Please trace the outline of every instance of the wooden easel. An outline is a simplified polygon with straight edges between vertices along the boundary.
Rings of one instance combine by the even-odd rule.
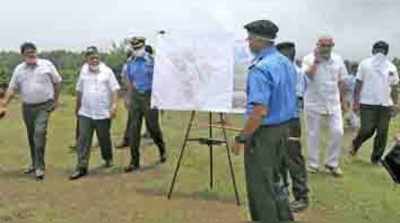
[[[202,145],[206,145],[209,147],[210,163],[210,187],[212,190],[214,182],[213,161],[213,151],[215,145],[221,145],[225,144],[226,150],[230,171],[233,186],[237,204],[239,207],[240,203],[239,196],[237,188],[233,166],[231,158],[231,153],[228,139],[227,134],[227,129],[236,131],[237,129],[225,127],[225,122],[222,113],[219,113],[220,125],[214,125],[212,121],[212,117],[213,113],[209,112],[209,126],[208,124],[209,133],[208,137],[201,137],[191,138],[190,135],[193,125],[194,119],[195,121],[196,112],[192,111],[189,123],[186,131],[185,136],[176,167],[168,195],[168,199],[171,199],[172,194],[175,186],[176,180],[181,164],[184,154],[188,142],[197,142]],[[223,135],[223,139],[219,139],[213,138],[213,128],[218,128],[222,130]]]

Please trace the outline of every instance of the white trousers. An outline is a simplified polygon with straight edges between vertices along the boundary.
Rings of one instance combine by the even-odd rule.
[[[325,165],[332,167],[338,167],[340,159],[341,151],[341,144],[344,131],[343,128],[343,124],[342,115],[340,111],[332,114],[327,115],[323,115],[319,113],[311,111],[305,111],[307,141],[308,147],[308,165],[314,168],[320,168],[320,155],[321,123],[324,119],[328,122],[329,132],[330,140],[329,138],[328,150],[326,156]]]

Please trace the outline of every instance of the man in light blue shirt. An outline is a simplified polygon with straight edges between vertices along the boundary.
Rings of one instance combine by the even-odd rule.
[[[247,86],[247,95],[246,124],[240,135],[236,136],[232,151],[237,154],[244,144],[245,168],[249,207],[252,221],[267,223],[275,223],[293,221],[293,216],[289,207],[286,178],[287,172],[287,153],[288,123],[295,117],[296,109],[296,71],[292,63],[284,56],[278,52],[274,45],[274,40],[279,29],[275,24],[268,20],[259,20],[246,25],[245,28],[248,32],[248,40],[250,49],[256,56],[254,61],[249,70]]]
[[[158,147],[160,156],[160,162],[162,163],[166,162],[166,151],[162,133],[159,123],[158,110],[150,107],[151,96],[154,66],[154,60],[152,56],[145,51],[145,38],[141,37],[135,37],[130,41],[133,49],[133,58],[127,64],[127,75],[129,80],[128,87],[130,92],[132,92],[131,101],[130,105],[131,109],[130,113],[131,117],[131,139],[130,137],[131,159],[130,164],[125,169],[125,173],[140,169],[140,160],[139,145],[140,147],[142,121],[144,116],[146,126],[152,139]]]

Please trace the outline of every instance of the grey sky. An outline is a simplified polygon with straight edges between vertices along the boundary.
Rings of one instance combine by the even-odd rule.
[[[337,51],[347,58],[359,58],[369,55],[372,42],[381,39],[387,40],[391,44],[392,50],[391,54],[400,56],[400,4],[399,0],[254,0],[141,0],[70,0],[66,1],[56,0],[13,0],[4,2],[0,9],[1,49],[16,50],[21,43],[27,40],[35,41],[43,49],[65,49],[80,50],[90,44],[96,44],[106,49],[112,41],[119,41],[129,35],[137,33],[152,37],[158,29],[175,30],[231,30],[239,34],[243,32],[242,25],[252,20],[264,18],[274,20],[281,28],[279,35],[279,40],[294,40],[297,44],[301,55],[311,50],[318,35],[325,33],[330,33],[335,37],[337,44]]]

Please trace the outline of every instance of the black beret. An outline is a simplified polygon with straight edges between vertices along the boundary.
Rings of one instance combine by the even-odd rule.
[[[256,20],[258,21],[254,21],[244,26],[245,29],[250,33],[258,35],[264,37],[272,39],[275,39],[279,30],[279,27],[271,21],[269,20]]]
[[[282,42],[278,44],[277,43],[276,48],[279,50],[286,49],[295,48],[295,43],[291,42]]]

